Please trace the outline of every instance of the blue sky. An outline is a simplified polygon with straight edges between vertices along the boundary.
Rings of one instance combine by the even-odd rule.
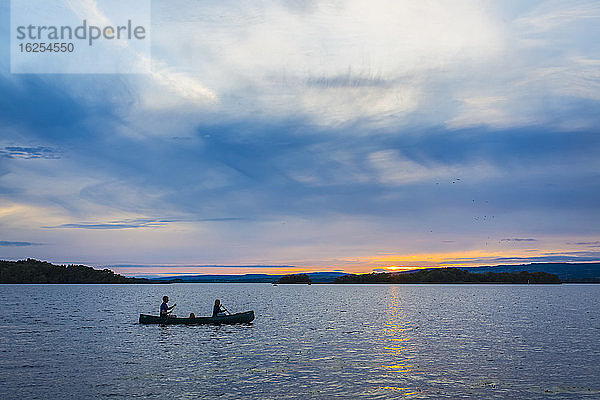
[[[125,264],[180,265],[294,265],[299,270],[369,271],[388,266],[460,265],[547,261],[591,261],[600,259],[600,49],[600,3],[593,1],[455,1],[450,7],[443,1],[201,1],[152,2],[152,75],[22,75],[10,73],[8,1],[0,2],[0,51],[0,257],[6,259],[33,257],[56,262],[80,262],[95,265]],[[261,268],[229,269],[236,272],[258,272]],[[196,269],[200,272],[220,272],[215,268]]]

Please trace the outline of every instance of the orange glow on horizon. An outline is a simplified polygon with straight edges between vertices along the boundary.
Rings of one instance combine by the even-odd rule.
[[[180,275],[232,275],[255,274],[280,275],[319,272],[330,272],[337,271],[354,274],[377,272],[397,272],[433,268],[480,266],[503,264],[527,263],[528,258],[548,255],[544,249],[512,249],[508,251],[478,249],[462,251],[402,254],[389,253],[372,256],[368,256],[331,260],[321,263],[317,261],[296,263],[290,260],[282,261],[288,266],[269,268],[259,265],[252,266],[242,265],[238,267],[233,266],[196,266],[192,265],[146,266],[122,266],[112,268],[117,273],[130,276],[140,276],[144,275],[166,277]],[[506,259],[515,258],[515,262],[497,260],[502,258]]]
[[[541,255],[545,252],[542,250],[530,251],[512,249],[510,252],[493,250],[473,250],[446,252],[403,254],[388,254],[373,256],[360,257],[351,261],[355,268],[361,266],[364,272],[366,266],[369,270],[377,269],[386,270],[393,272],[433,268],[463,267],[472,266],[476,266],[495,265],[501,263],[496,261],[486,261],[486,259],[492,260],[500,258],[524,258]]]
[[[377,269],[383,269],[387,270],[391,272],[401,272],[413,270],[423,269],[436,268],[441,266],[403,266],[391,265],[389,266],[382,266]]]
[[[444,265],[470,265],[472,262],[465,261],[461,261],[462,259],[473,258],[503,257],[510,256],[514,257],[523,256],[531,256],[531,253],[524,253],[522,252],[515,254],[514,250],[510,255],[500,251],[472,250],[467,251],[459,251],[439,253],[426,253],[404,254],[391,254],[379,256],[370,256],[359,258],[360,261],[369,264],[392,264],[393,267],[396,264],[405,264],[405,266],[414,268],[427,264],[431,267],[440,266],[441,263],[445,263],[452,262]]]

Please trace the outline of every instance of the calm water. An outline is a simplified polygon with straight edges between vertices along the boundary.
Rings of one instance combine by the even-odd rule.
[[[128,398],[303,399],[307,398],[532,399],[600,399],[600,285],[521,286],[455,285],[351,285],[273,286],[266,284],[179,284],[175,285],[0,285],[0,385],[3,399]],[[214,298],[220,298],[230,311],[256,310],[255,323],[237,326],[141,326],[136,323],[140,312],[157,314],[162,295],[169,295],[179,315],[209,315]]]

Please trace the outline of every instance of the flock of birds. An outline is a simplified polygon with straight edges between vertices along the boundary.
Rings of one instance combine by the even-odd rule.
[[[489,215],[485,214],[483,215],[474,215],[472,218],[473,223],[490,223],[494,221],[496,217],[495,215]],[[481,204],[486,205],[484,204],[489,204],[489,200],[485,200],[484,202],[479,202],[472,198],[472,203],[473,207],[477,207]],[[451,184],[457,184],[463,182],[462,179],[457,177],[450,180]],[[488,236],[486,241],[484,242],[487,247],[490,240],[492,239]],[[440,182],[436,182],[435,185],[440,185]],[[432,228],[428,232],[433,233]],[[446,242],[455,242],[453,241],[443,241]],[[499,243],[502,243],[502,240],[499,240]]]

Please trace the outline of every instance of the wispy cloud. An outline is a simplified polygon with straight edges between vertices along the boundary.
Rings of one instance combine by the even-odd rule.
[[[139,228],[161,228],[171,223],[180,222],[231,222],[247,220],[247,218],[227,217],[222,218],[205,218],[183,219],[131,219],[115,221],[101,222],[91,222],[69,223],[53,226],[47,226],[41,227],[48,229],[81,229],[104,230],[132,229]]]
[[[530,238],[504,238],[499,240],[502,242],[534,242],[538,240],[531,238]]]
[[[548,30],[555,29],[562,26],[584,21],[589,21],[600,20],[600,6],[596,1],[590,0],[565,1],[560,0],[545,1],[534,10],[528,14],[519,18],[517,23],[532,31],[541,33]]]
[[[546,255],[526,257],[479,257],[457,258],[452,260],[448,260],[440,262],[440,265],[457,265],[464,264],[473,265],[477,264],[482,265],[488,265],[498,263],[507,263],[511,264],[520,263],[551,262],[597,262],[600,258],[600,252],[578,252],[546,253]]]
[[[580,246],[595,247],[600,247],[600,241],[590,241],[586,242],[579,242],[569,243],[571,244]]]
[[[60,153],[56,150],[48,147],[40,146],[33,147],[15,146],[6,146],[2,149],[0,149],[0,155],[9,158],[34,159],[56,159],[60,158]]]
[[[39,243],[23,241],[0,241],[0,246],[9,247],[24,247],[41,245],[44,243]]]
[[[50,229],[82,229],[105,230],[125,229],[140,228],[151,228],[164,227],[168,222],[157,221],[147,222],[134,221],[130,222],[116,222],[100,223],[75,223],[63,224],[55,226],[45,226],[41,228]]]
[[[195,77],[183,71],[179,71],[173,66],[156,55],[151,59],[137,52],[128,46],[127,42],[118,43],[126,47],[133,55],[132,59],[143,65],[151,65],[151,71],[147,76],[157,84],[163,88],[168,90],[170,96],[156,96],[154,99],[144,98],[144,105],[151,108],[156,108],[181,105],[182,102],[200,103],[205,102],[213,102],[217,100],[217,96],[214,91],[208,88]],[[98,2],[94,0],[75,1],[71,0],[64,0],[68,7],[81,18],[86,18],[104,26],[110,25],[114,25],[99,6]]]

